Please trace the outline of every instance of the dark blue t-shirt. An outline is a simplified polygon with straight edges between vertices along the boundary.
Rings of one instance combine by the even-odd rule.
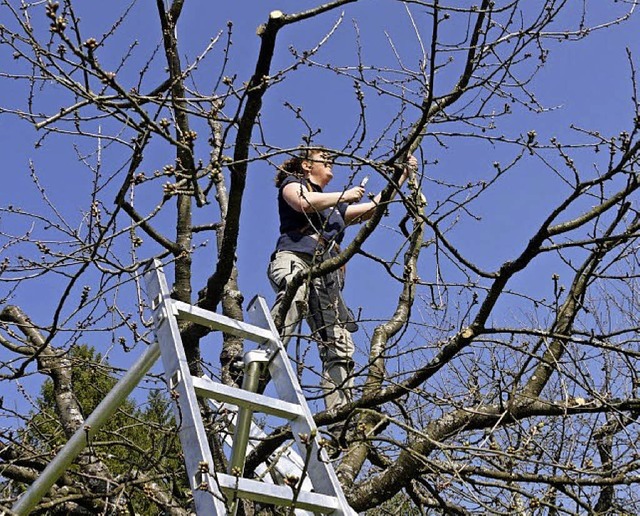
[[[327,208],[323,210],[306,213],[300,212],[291,207],[283,197],[282,191],[285,186],[291,183],[298,183],[303,192],[308,192],[310,187],[313,191],[319,192],[323,191],[320,187],[300,178],[290,176],[283,181],[280,187],[278,195],[278,207],[280,219],[280,236],[277,242],[276,251],[293,251],[313,255],[317,250],[324,251],[329,247],[337,252],[337,246],[331,243],[340,244],[344,236],[345,223],[344,219],[348,203],[339,203],[334,207]],[[319,248],[319,241],[311,235],[318,235],[322,236]]]

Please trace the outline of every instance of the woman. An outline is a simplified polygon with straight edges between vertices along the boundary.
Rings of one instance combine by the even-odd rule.
[[[313,265],[337,254],[347,225],[369,219],[380,200],[380,193],[372,201],[358,204],[365,192],[364,186],[356,186],[341,192],[324,192],[333,177],[331,154],[320,148],[311,148],[283,163],[276,176],[276,185],[279,189],[278,202],[280,221],[280,235],[268,269],[269,280],[277,294],[272,313],[276,314],[288,283],[300,271],[308,271]],[[342,298],[342,276],[339,270],[323,276],[307,281],[298,289],[281,329],[281,333],[285,346],[301,320],[305,316],[318,345],[323,367],[321,385],[327,410],[351,401],[353,357],[354,347],[351,332],[357,329]],[[411,155],[399,181],[399,187],[405,182],[410,172],[417,168],[417,160]]]

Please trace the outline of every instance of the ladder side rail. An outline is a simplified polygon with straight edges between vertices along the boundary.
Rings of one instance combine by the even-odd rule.
[[[343,498],[344,504],[348,505],[344,496],[336,474],[329,462],[328,456],[324,448],[319,445],[319,433],[310,410],[305,402],[304,407],[306,414],[302,417],[290,421],[291,430],[298,447],[298,453],[304,457],[308,454],[312,457],[308,464],[307,472],[317,492]],[[284,350],[279,350],[270,364],[269,369],[272,377],[282,378],[275,386],[278,393],[282,398],[291,396],[291,392],[295,392],[300,388],[288,379],[287,373],[294,374],[292,368],[290,372],[285,371],[291,367],[288,358],[283,359]]]
[[[197,514],[222,516],[227,514],[225,502],[214,475],[214,464],[199,408],[198,401],[184,350],[170,293],[162,268],[157,260],[145,275],[148,296],[152,299],[152,305],[156,338],[160,347],[166,380],[170,388],[176,395],[173,405],[187,472],[192,491]]]
[[[310,458],[307,472],[314,486],[316,492],[336,497],[340,507],[334,514],[340,514],[349,515],[356,514],[348,503],[336,474],[329,461],[327,453],[320,445],[320,438],[314,420],[287,354],[274,323],[264,298],[257,296],[250,301],[247,311],[248,317],[252,324],[268,329],[274,337],[268,344],[274,356],[269,365],[269,370],[273,379],[279,379],[274,382],[279,397],[285,401],[300,404],[304,416],[291,421],[290,425],[300,453],[303,457],[310,453]]]

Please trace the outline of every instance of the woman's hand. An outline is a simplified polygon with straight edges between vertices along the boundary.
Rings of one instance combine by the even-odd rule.
[[[403,165],[404,169],[400,180],[400,184],[403,184],[410,176],[414,175],[418,168],[418,161],[416,157],[411,154]]]
[[[349,189],[344,192],[342,199],[342,201],[351,204],[355,203],[360,201],[363,196],[365,192],[365,188],[360,186],[356,186]]]

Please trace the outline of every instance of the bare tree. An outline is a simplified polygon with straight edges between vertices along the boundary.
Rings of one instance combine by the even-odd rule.
[[[260,8],[257,36],[241,27],[255,12],[220,24],[227,8],[157,0],[154,12],[143,2],[111,2],[107,10],[67,0],[56,2],[0,0],[1,79],[9,92],[0,103],[1,120],[34,129],[35,150],[15,172],[22,186],[1,209],[0,373],[7,424],[0,429],[1,504],[7,510],[56,452],[59,436],[44,434],[38,397],[43,379],[49,377],[56,411],[45,414],[66,437],[83,425],[87,415],[72,374],[79,365],[73,351],[86,344],[125,363],[151,341],[140,272],[150,260],[160,258],[171,273],[174,298],[242,319],[244,296],[240,280],[265,265],[242,253],[244,241],[258,238],[242,214],[259,219],[276,196],[268,171],[307,144],[323,144],[333,151],[349,185],[365,167],[383,189],[381,204],[336,258],[315,265],[310,276],[319,276],[350,263],[352,297],[362,302],[354,402],[314,415],[321,429],[345,421],[336,468],[353,509],[382,514],[401,502],[403,511],[450,514],[631,514],[640,512],[638,434],[638,241],[640,221],[637,204],[640,115],[634,49],[628,48],[626,67],[616,79],[626,111],[613,130],[593,119],[588,127],[556,116],[563,111],[539,97],[545,83],[567,79],[547,72],[569,44],[579,53],[589,40],[638,26],[635,0],[604,2],[481,0],[475,5],[409,0],[376,3],[377,17],[367,1],[337,0],[292,13]],[[40,513],[188,512],[190,500],[166,455],[167,428],[140,425],[146,414],[128,407],[127,419],[88,449],[36,509]],[[238,382],[243,342],[223,334],[214,357],[203,343],[219,337],[196,325],[183,324],[181,332],[194,374],[207,373],[230,385]],[[115,448],[136,449],[135,439],[145,440],[146,467],[122,474],[111,453]],[[318,375],[304,358],[307,335],[300,336],[298,350],[290,349],[311,400],[317,392]],[[275,429],[248,458],[247,475],[289,436],[286,427]],[[419,174],[398,192],[399,165],[410,152],[422,158]],[[298,286],[310,278],[299,276],[275,320],[279,324]],[[273,194],[253,198],[247,192],[268,186]],[[368,270],[368,285],[358,281],[359,270]],[[196,20],[207,17],[213,28],[202,29]],[[216,440],[217,421],[211,417],[211,440]],[[140,427],[134,437],[125,430],[129,424]],[[544,187],[544,198],[525,194]],[[371,301],[373,285],[385,291]],[[320,92],[336,92],[329,104]]]

